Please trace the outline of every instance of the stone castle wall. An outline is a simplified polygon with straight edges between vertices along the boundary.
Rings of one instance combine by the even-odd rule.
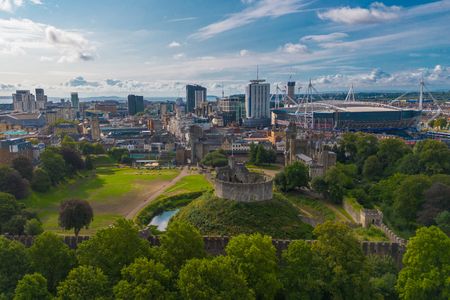
[[[373,242],[363,241],[361,244],[364,255],[374,255],[391,256],[399,267],[401,266],[402,257],[405,251],[405,244],[384,242]],[[211,236],[204,236],[204,242],[206,253],[213,255],[221,255],[225,254],[225,249],[231,237]],[[78,244],[89,239],[89,236],[80,236],[76,238],[73,236],[64,236],[63,239],[66,244],[72,249],[76,249]],[[283,250],[287,249],[292,240],[285,240],[273,239],[272,242],[277,252],[280,257]],[[21,242],[27,247],[30,247],[33,243],[35,237],[29,236],[16,236],[8,235],[7,238]],[[159,236],[148,235],[148,232],[144,231],[140,233],[142,238],[147,239],[152,246],[160,246],[160,240]],[[314,243],[314,241],[308,240],[307,243]]]
[[[266,178],[266,180],[262,182],[248,183],[238,183],[234,182],[224,181],[217,179],[215,181],[215,195],[220,198],[229,199],[242,202],[252,202],[263,201],[272,199],[273,195],[273,180]]]

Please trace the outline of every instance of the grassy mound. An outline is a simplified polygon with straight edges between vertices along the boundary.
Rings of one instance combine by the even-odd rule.
[[[214,196],[210,191],[198,199],[181,209],[179,213],[174,217],[174,220],[182,220],[190,223],[197,227],[203,235],[235,235],[243,233],[248,234],[258,232],[272,236],[273,238],[300,239],[309,239],[313,238],[311,226],[302,222],[298,215],[298,211],[286,198],[276,193],[273,200],[254,203],[244,203],[218,198]]]

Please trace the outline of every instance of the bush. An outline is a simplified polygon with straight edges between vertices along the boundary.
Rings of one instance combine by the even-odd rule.
[[[216,150],[209,153],[205,156],[201,162],[204,165],[212,167],[220,167],[225,166],[229,163],[228,162],[227,158],[224,152],[220,150]]]
[[[42,225],[40,221],[34,218],[29,220],[25,223],[24,229],[24,233],[27,235],[29,235],[33,236],[41,234],[43,231]]]

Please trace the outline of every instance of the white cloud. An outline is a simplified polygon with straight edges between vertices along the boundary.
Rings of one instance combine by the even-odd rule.
[[[93,87],[97,87],[101,84],[100,83],[93,81],[88,81],[83,78],[85,77],[79,76],[72,79],[65,83],[66,86],[73,87],[80,87],[84,86]]]
[[[16,9],[19,7],[23,6],[25,1],[21,0],[0,0],[0,11],[11,13]],[[30,0],[31,3],[36,4],[41,4],[43,3],[39,0]]]
[[[319,12],[318,17],[324,20],[329,20],[337,23],[352,24],[362,24],[379,23],[392,20],[398,18],[400,14],[401,8],[398,6],[387,6],[380,2],[375,2],[370,5],[370,9],[358,7],[352,8],[347,6],[338,8],[331,9],[324,12]]]
[[[307,45],[299,44],[288,43],[286,44],[280,48],[281,51],[287,53],[291,54],[296,53],[307,53],[308,51]]]
[[[168,23],[171,23],[182,22],[195,20],[198,18],[196,17],[187,17],[183,18],[179,18],[171,19],[167,20]]]
[[[42,62],[49,62],[54,61],[54,58],[53,57],[45,56],[41,56],[39,60]]]
[[[445,86],[450,84],[450,67],[445,67],[441,65],[437,65],[433,68],[426,68],[407,70],[390,73],[385,72],[380,69],[374,69],[369,72],[353,74],[336,74],[317,77],[312,82],[320,87],[329,89],[338,88],[344,88],[354,84],[356,89],[376,90],[393,88],[394,89],[400,88],[407,89],[414,91],[418,85],[421,78],[423,76],[426,83],[430,86]]]
[[[183,53],[180,53],[173,55],[173,59],[174,59],[178,60],[186,57],[187,56]]]
[[[285,15],[299,12],[302,7],[306,6],[302,0],[261,0],[239,12],[230,15],[223,20],[211,24],[199,29],[198,31],[190,36],[200,40],[205,40],[213,37],[221,33],[252,23],[259,19],[269,17],[276,18]]]
[[[173,41],[169,44],[168,43],[168,47],[171,48],[176,48],[181,46],[181,44],[179,42]]]
[[[241,51],[240,49],[239,55],[242,57],[247,56],[249,53],[250,52],[246,49],[242,49]]]
[[[92,60],[95,56],[95,48],[92,43],[85,38],[84,35],[79,32],[63,30],[50,25],[34,22],[28,19],[17,19],[11,18],[9,19],[0,19],[0,54],[4,54],[21,55],[26,54],[30,51],[44,50],[49,52],[45,54],[53,54],[53,56],[59,56],[58,62],[73,62],[79,60]],[[51,57],[51,55],[39,55],[46,57]]]
[[[348,34],[340,32],[336,32],[332,33],[323,35],[308,35],[301,38],[300,41],[304,42],[308,42],[309,41],[318,43],[329,42],[343,39],[344,38],[348,37]]]

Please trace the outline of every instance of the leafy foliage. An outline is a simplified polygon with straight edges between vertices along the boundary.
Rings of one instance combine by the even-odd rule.
[[[282,260],[281,278],[286,299],[322,299],[326,284],[323,275],[326,271],[326,267],[324,262],[317,252],[313,251],[310,244],[302,240],[298,240],[290,243],[287,250],[283,251]]]
[[[21,199],[26,197],[29,193],[29,185],[28,181],[21,176],[19,172],[9,167],[5,166],[0,166],[0,191],[14,195],[17,199]]]
[[[67,230],[74,229],[75,236],[78,236],[79,232],[83,227],[87,228],[93,219],[93,212],[92,208],[88,202],[83,200],[73,199],[69,199],[60,204],[59,221],[59,225]]]
[[[48,174],[53,185],[55,185],[63,180],[67,173],[66,163],[61,154],[59,154],[56,150],[51,148],[47,148],[40,156],[41,163],[42,167]]]
[[[281,284],[277,276],[277,260],[275,247],[272,244],[272,239],[268,236],[264,236],[257,233],[250,235],[239,235],[232,238],[226,248],[227,255],[231,258],[236,269],[242,272],[250,288],[254,291],[257,298],[264,299],[272,299],[281,287]]]
[[[249,157],[249,162],[255,165],[259,165],[268,164],[276,162],[276,152],[272,149],[266,149],[263,144],[256,144],[252,143],[250,146]]]
[[[410,239],[407,245],[406,252],[403,257],[403,268],[400,272],[397,284],[397,289],[401,299],[415,299],[419,300],[430,299],[448,299],[450,296],[450,286],[449,282],[450,274],[450,238],[445,234],[436,226],[432,226],[428,228],[424,227],[417,230],[416,236]]]
[[[165,233],[161,237],[161,252],[163,262],[173,270],[178,271],[187,260],[194,258],[201,258],[205,256],[204,245],[203,238],[195,227],[188,223],[177,221],[170,223]]]
[[[222,150],[218,150],[210,152],[202,159],[201,164],[212,167],[219,167],[226,166],[228,163],[227,157],[224,151]]]
[[[183,267],[180,272],[178,283],[179,290],[183,299],[195,300],[224,299],[222,300],[247,299],[254,299],[253,291],[248,288],[244,275],[236,271],[233,266],[232,261],[229,257],[220,256],[210,260],[206,259],[193,259],[187,262]]]
[[[123,219],[119,219],[109,228],[99,230],[96,235],[80,244],[77,250],[77,256],[78,260],[81,265],[89,265],[100,268],[109,278],[113,282],[120,280],[120,272],[123,267],[133,262],[137,257],[150,257],[150,246],[148,242],[141,238],[135,225],[130,221]]]
[[[52,296],[47,289],[47,280],[41,274],[37,273],[27,274],[19,281],[15,290],[14,300],[31,300],[29,299],[38,300],[48,300],[52,299]]]
[[[315,251],[324,259],[327,271],[323,275],[324,279],[327,283],[327,291],[333,298],[342,299],[370,299],[370,288],[368,284],[369,277],[365,267],[365,258],[358,241],[352,233],[349,227],[343,224],[328,221],[319,225],[313,230],[318,239],[311,247]]]
[[[277,174],[275,178],[275,184],[277,188],[284,192],[292,191],[293,190],[308,186],[309,178],[309,172],[308,167],[304,164],[298,161],[297,161],[286,167],[283,171]]]
[[[29,181],[31,181],[31,180],[33,176],[33,165],[30,159],[26,157],[22,156],[15,158],[12,162],[12,167],[17,171],[18,171],[21,176]]]
[[[42,225],[40,221],[34,218],[26,221],[24,228],[24,233],[27,235],[35,236],[41,234],[43,231]]]
[[[62,239],[55,234],[50,232],[45,232],[37,237],[32,246],[28,250],[28,252],[33,270],[43,275],[48,280],[48,289],[54,293],[59,282],[66,277],[69,272],[75,265],[76,261],[73,251],[64,243]]]
[[[172,273],[162,264],[144,257],[136,259],[137,260],[130,265],[123,268],[121,272],[122,274],[122,280],[117,283],[114,287],[114,291],[115,299],[159,299],[163,300],[173,298],[173,292],[171,292],[171,285]]]
[[[111,293],[107,276],[105,276],[101,269],[91,266],[80,266],[71,270],[67,277],[58,287],[57,295],[59,299],[75,300],[82,299],[108,299]]]
[[[2,293],[11,294],[14,290],[18,281],[26,274],[30,271],[30,261],[25,248],[21,243],[15,241],[11,241],[4,237],[0,236],[0,290]]]

